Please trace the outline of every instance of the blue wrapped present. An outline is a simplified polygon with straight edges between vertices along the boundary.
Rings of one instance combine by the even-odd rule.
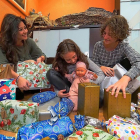
[[[74,103],[68,98],[62,98],[62,100],[54,106],[54,110],[56,113],[57,114],[60,116],[66,116],[72,111],[74,107]]]
[[[16,140],[15,137],[10,137],[0,134],[0,140]]]
[[[73,123],[69,117],[67,116],[66,116],[59,118],[55,112],[54,113],[53,107],[49,106],[48,110],[50,111],[52,117],[51,119],[38,122],[37,122],[30,124],[24,126],[20,128],[17,135],[17,139],[19,140],[23,139],[21,140],[40,140],[46,137],[49,137],[54,140],[57,140],[57,136],[60,134],[61,134],[65,137],[66,137],[72,134],[74,129],[73,128]]]
[[[76,129],[77,130],[78,130],[84,127],[85,125],[85,116],[83,115],[75,115],[75,121],[74,125]]]
[[[32,101],[35,102],[39,103],[40,104],[44,103],[56,97],[56,93],[51,91],[44,91],[46,92],[42,92],[37,94],[32,97]]]

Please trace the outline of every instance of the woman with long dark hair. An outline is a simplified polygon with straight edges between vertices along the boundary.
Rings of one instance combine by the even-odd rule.
[[[0,34],[0,64],[4,64],[11,63],[15,65],[16,66],[19,60],[20,61],[35,61],[38,63],[44,61],[46,57],[44,54],[32,39],[28,38],[28,32],[25,20],[20,17],[16,16],[12,14],[6,14],[4,18],[1,25]],[[15,71],[11,70],[13,77],[17,79],[17,84],[20,89],[24,90],[28,90],[30,87],[30,82],[17,74]]]

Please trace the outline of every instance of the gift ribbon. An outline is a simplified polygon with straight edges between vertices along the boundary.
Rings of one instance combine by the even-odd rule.
[[[59,118],[61,118],[60,113],[64,108],[64,107],[61,109],[60,110],[61,106],[60,101],[59,102]]]

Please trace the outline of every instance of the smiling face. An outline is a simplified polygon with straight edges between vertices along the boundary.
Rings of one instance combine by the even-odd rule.
[[[64,56],[62,56],[65,61],[70,64],[75,64],[77,61],[77,54],[74,52],[69,52],[65,54],[62,55]]]
[[[104,43],[107,45],[113,44],[117,42],[117,38],[114,37],[108,26],[107,26],[104,31],[103,33]]]
[[[28,31],[26,25],[21,21],[19,24],[18,28],[17,41],[20,42],[23,40],[27,40],[27,35]]]
[[[86,74],[87,70],[86,69],[82,67],[78,67],[76,70],[76,74],[78,77],[82,77]]]

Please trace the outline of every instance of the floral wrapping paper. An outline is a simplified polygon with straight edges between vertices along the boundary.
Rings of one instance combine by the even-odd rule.
[[[72,111],[74,107],[74,103],[68,98],[62,98],[62,100],[56,104],[53,108],[57,115],[62,116],[60,117],[65,116],[66,116]]]
[[[42,92],[37,94],[32,97],[32,101],[40,104],[44,103],[56,97],[56,93],[51,91],[44,91],[46,92]]]
[[[140,126],[135,124],[130,121],[128,121],[118,116],[115,115],[112,117],[107,121],[106,122],[107,130],[110,134],[119,136],[121,140],[140,140]]]
[[[10,99],[15,100],[16,98],[16,92],[15,94],[16,90],[16,80],[14,79],[0,79],[0,101]]]
[[[118,139],[111,135],[105,132],[104,131],[90,125],[88,125],[86,126],[78,131],[77,131],[71,135],[67,138],[64,139],[66,140],[121,140],[119,139]]]
[[[23,77],[24,78],[31,82],[32,84],[31,88],[38,88],[36,87],[45,88],[49,88],[52,86],[49,83],[49,82],[46,76],[47,71],[52,68],[52,67],[51,63],[50,65],[48,65],[44,63],[38,63],[38,64],[35,62],[20,62],[22,63],[18,63],[17,68],[17,73]]]
[[[39,107],[38,109],[39,104],[37,103],[28,102],[24,101],[12,100],[5,100],[0,102],[0,129],[8,131],[14,132],[16,133],[20,127],[25,126],[23,125],[29,124],[35,122],[39,120]]]
[[[16,140],[16,138],[14,137],[10,137],[3,135],[0,134],[0,140]]]
[[[70,118],[66,116],[67,117],[61,117],[61,118],[57,120],[57,122],[52,125],[49,124],[49,120],[46,120],[30,124],[26,125],[19,129],[17,136],[18,140],[41,140],[41,139],[49,136],[52,140],[57,140],[57,136],[60,134],[61,134],[65,137],[66,137],[73,133],[73,124]]]

